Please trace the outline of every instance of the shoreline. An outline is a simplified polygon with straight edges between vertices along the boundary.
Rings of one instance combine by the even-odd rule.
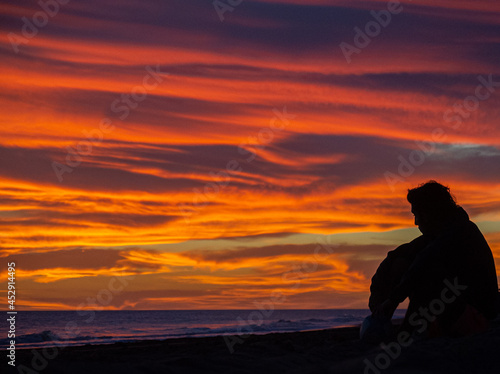
[[[198,335],[194,334],[176,336],[178,335],[167,336],[159,338],[132,339],[124,340],[119,340],[107,342],[90,343],[88,342],[65,344],[67,342],[63,340],[48,340],[41,343],[48,343],[47,345],[39,346],[34,346],[20,347],[17,343],[16,348],[17,352],[28,350],[49,348],[56,347],[73,348],[87,346],[106,346],[116,344],[139,344],[143,342],[152,342],[182,339],[214,338],[229,336],[240,336],[234,333],[226,332],[228,333],[222,333],[205,335],[201,334]],[[314,328],[296,331],[258,331],[249,333],[248,335],[254,335],[259,336],[271,334],[303,333],[327,330],[333,330],[349,328],[353,328],[360,329],[360,324],[353,323],[344,325],[327,328]],[[9,346],[0,346],[0,349],[7,349]],[[51,344],[50,342],[56,342]]]
[[[377,365],[383,363],[383,355],[388,356],[388,350],[376,345],[372,345],[359,341],[359,326],[297,332],[284,332],[236,337],[243,341],[233,340],[232,354],[224,336],[179,338],[98,345],[72,346],[59,349],[19,349],[16,353],[16,366],[24,365],[27,373],[75,374],[130,373],[279,373],[413,373],[417,372],[432,373],[498,373],[500,369],[500,358],[498,354],[500,343],[500,321],[497,317],[488,332],[461,338],[438,338],[413,342],[394,358],[389,357],[389,365],[381,370]],[[397,351],[392,344],[393,354]],[[9,372],[19,372],[11,368]]]
[[[163,343],[182,340],[188,342],[197,339],[206,339],[207,341],[213,339],[226,339],[230,340],[234,337],[241,339],[242,343],[250,337],[261,337],[269,335],[305,334],[310,333],[315,333],[329,331],[336,335],[335,331],[342,330],[338,333],[343,336],[348,334],[354,336],[354,330],[359,338],[359,334],[360,324],[355,324],[343,326],[296,331],[253,332],[245,335],[243,334],[238,335],[229,333],[205,336],[174,336],[165,338],[153,339],[143,339],[94,344],[90,343],[84,343],[76,345],[65,345],[63,340],[62,342],[50,345],[38,347],[17,347],[16,352],[23,354],[23,355],[34,350],[50,349],[56,347],[62,351],[83,348],[83,347],[92,348],[106,347],[116,345],[123,346],[127,346],[148,344]],[[345,332],[349,329],[349,333]],[[3,347],[5,350],[7,347]]]

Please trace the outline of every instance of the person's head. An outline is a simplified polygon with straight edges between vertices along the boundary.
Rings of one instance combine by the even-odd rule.
[[[433,180],[432,180],[412,189],[408,189],[407,199],[411,206],[411,210],[415,217],[415,223],[423,234],[435,234],[457,213],[457,206],[455,198],[451,194],[449,188]]]

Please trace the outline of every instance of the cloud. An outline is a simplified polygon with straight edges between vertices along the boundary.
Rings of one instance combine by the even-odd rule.
[[[348,64],[338,44],[355,42],[356,26],[363,30],[374,14],[388,7],[386,1],[265,0],[243,2],[221,20],[210,1],[123,1],[118,8],[112,0],[69,2],[15,53],[8,35],[12,32],[22,35],[23,20],[41,9],[38,3],[22,0],[1,9],[0,64],[2,68],[0,166],[0,256],[6,260],[16,255],[27,283],[24,308],[73,308],[98,290],[116,273],[136,274],[134,285],[120,293],[108,308],[252,308],[256,300],[265,301],[273,289],[286,289],[287,307],[365,307],[369,278],[391,245],[355,245],[359,240],[370,244],[372,235],[413,226],[405,199],[406,189],[432,178],[449,185],[468,212],[488,227],[488,239],[497,256],[499,239],[493,226],[499,220],[498,191],[499,140],[497,90],[462,117],[449,121],[445,116],[470,102],[481,76],[497,82],[500,4],[471,1],[402,1],[402,9]],[[349,238],[310,273],[304,269],[317,247],[306,235],[341,234]],[[385,178],[386,171],[399,175],[400,164],[420,149],[416,142],[430,142],[434,130],[441,129],[444,136],[431,145],[432,151],[391,189]],[[122,105],[141,89],[147,65],[160,68],[162,81],[141,100],[132,100],[127,116]],[[60,182],[53,169],[53,161],[65,165],[68,156],[90,136],[93,146]],[[277,113],[284,110],[294,117],[282,128],[272,128]],[[102,119],[109,118],[115,128],[99,137],[97,130]],[[415,231],[401,230],[398,240],[410,240]],[[228,162],[237,162],[238,172],[227,175]],[[283,281],[282,275],[295,270],[295,276]]]

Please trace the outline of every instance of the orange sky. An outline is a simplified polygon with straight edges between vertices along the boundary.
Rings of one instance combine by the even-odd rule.
[[[432,178],[446,184],[485,234],[500,268],[500,105],[499,5],[486,1],[443,1],[437,6],[426,0],[402,1],[399,10],[366,47],[356,45],[356,33],[375,19],[370,11],[387,16],[387,1],[247,0],[223,14],[223,22],[210,1],[173,2],[125,1],[118,10],[112,1],[92,1],[66,3],[48,11],[28,0],[1,7],[0,40],[1,109],[0,128],[0,273],[3,284],[1,306],[6,307],[6,263],[16,261],[18,309],[31,310],[90,308],[129,309],[250,309],[273,299],[277,308],[366,308],[370,278],[388,251],[418,235],[405,197],[407,189]],[[340,43],[346,43],[359,50],[346,58]]]

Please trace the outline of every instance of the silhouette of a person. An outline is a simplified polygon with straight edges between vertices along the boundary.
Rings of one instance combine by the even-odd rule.
[[[429,337],[440,336],[462,336],[482,331],[486,329],[490,320],[497,316],[498,285],[493,255],[484,237],[476,225],[471,221],[463,208],[457,205],[448,188],[433,180],[408,191],[407,199],[422,235],[388,253],[386,259],[381,263],[372,279],[369,307],[372,313],[367,319],[368,328],[362,329],[362,337],[371,340],[386,340],[390,337],[387,327],[398,305],[408,297],[409,304],[401,330]]]

